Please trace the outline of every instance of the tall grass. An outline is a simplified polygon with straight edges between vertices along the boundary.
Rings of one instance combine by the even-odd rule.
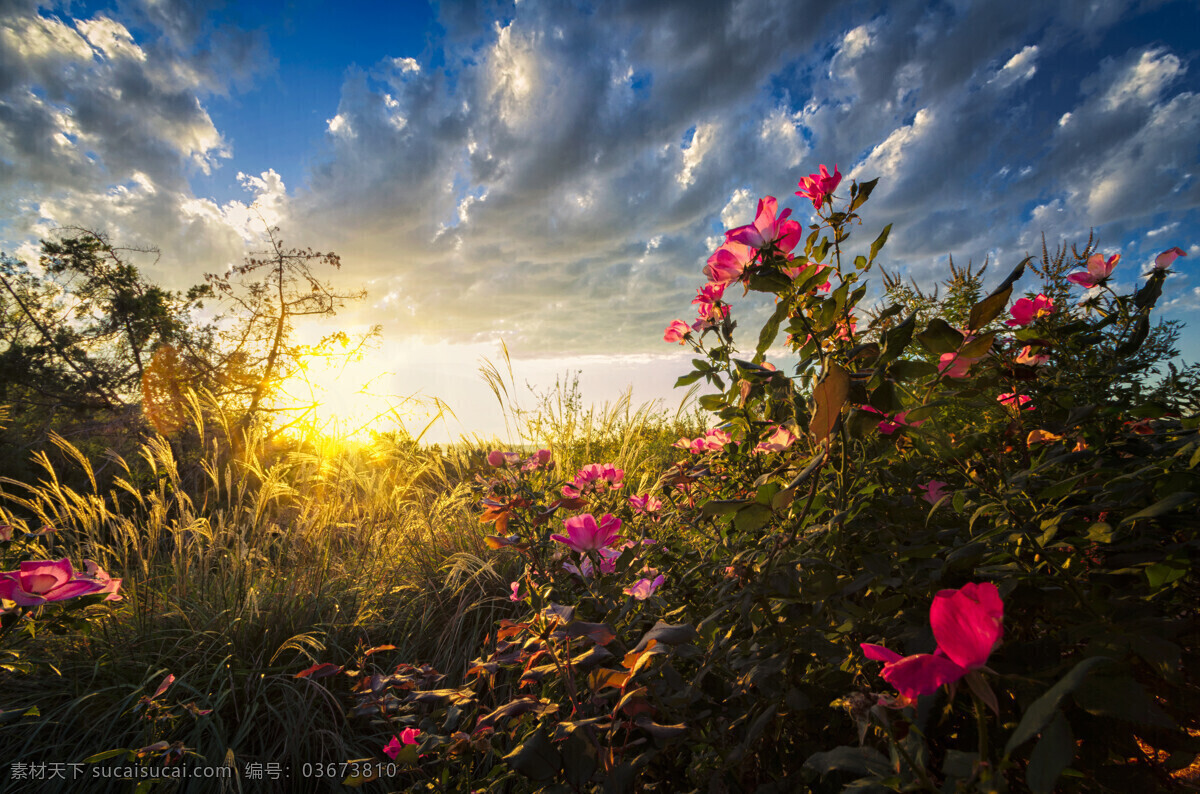
[[[323,682],[294,676],[314,663],[362,663],[364,649],[386,644],[396,647],[369,660],[382,668],[402,662],[428,663],[443,673],[461,675],[498,618],[508,614],[506,583],[516,577],[515,560],[485,548],[471,483],[492,443],[463,444],[447,450],[424,448],[401,436],[380,437],[370,446],[349,446],[318,437],[296,439],[281,447],[254,430],[238,431],[216,407],[192,399],[192,445],[150,436],[132,462],[110,453],[105,461],[91,461],[67,441],[56,437],[57,457],[77,469],[65,478],[45,451],[37,453],[38,482],[0,481],[0,520],[25,528],[55,527],[45,542],[45,555],[94,560],[122,581],[123,602],[93,608],[101,615],[89,636],[37,637],[24,652],[47,663],[37,675],[0,677],[4,709],[37,705],[42,715],[0,725],[0,757],[67,764],[115,747],[141,748],[159,740],[181,741],[210,764],[280,763],[293,772],[278,790],[306,790],[296,778],[303,764],[379,756],[386,728],[346,719],[348,703]],[[582,407],[577,382],[540,401],[537,411],[511,411],[528,443],[549,444],[562,471],[601,459],[625,467],[632,487],[652,484],[687,419],[623,402],[597,410]],[[177,678],[162,700],[213,710],[210,716],[155,723],[135,713],[137,705],[169,672]],[[95,780],[53,789],[98,791]],[[255,781],[251,790],[270,789],[271,781]],[[236,456],[221,439],[236,438]]]

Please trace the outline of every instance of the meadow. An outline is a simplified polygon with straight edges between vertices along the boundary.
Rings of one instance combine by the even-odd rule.
[[[1181,328],[1152,316],[1182,250],[1167,249],[1126,294],[1111,287],[1116,267],[1134,267],[1088,242],[1032,254],[986,295],[981,270],[953,266],[939,293],[883,273],[884,301],[863,304],[890,226],[857,240],[873,182],[844,186],[823,167],[799,185],[821,221],[805,228],[765,197],[752,224],[730,230],[698,281],[695,322],[671,321],[663,343],[689,345],[697,356],[678,382],[702,395],[676,412],[624,403],[588,410],[569,381],[511,418],[521,444],[474,441],[442,448],[393,432],[353,446],[244,419],[247,402],[182,391],[170,432],[156,426],[123,451],[100,451],[52,435],[24,475],[0,482],[0,519],[6,526],[0,582],[0,752],[8,791],[474,791],[649,792],[936,791],[941,792],[1195,790],[1200,766],[1199,602],[1200,369],[1171,361]],[[773,299],[769,320],[747,333],[733,318],[740,291]],[[230,769],[226,783],[169,772],[200,767]],[[503,405],[513,386],[493,367],[488,377]],[[93,770],[141,771],[122,781]],[[789,363],[767,361],[783,346]]]

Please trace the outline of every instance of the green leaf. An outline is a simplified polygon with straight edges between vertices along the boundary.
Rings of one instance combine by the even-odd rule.
[[[890,363],[888,370],[889,374],[894,380],[905,381],[933,375],[937,372],[937,367],[929,362],[913,360],[900,360]]]
[[[41,716],[39,708],[36,706],[26,708],[24,707],[0,711],[0,725],[13,720],[25,717],[34,717]]]
[[[1002,284],[997,287],[993,294],[1009,289],[1014,285],[1016,281],[1020,279],[1026,266],[1033,258],[1031,255],[1020,262],[1009,275]]]
[[[768,349],[774,342],[778,334],[779,327],[783,319],[787,317],[791,303],[786,300],[781,300],[770,318],[761,330],[753,363],[758,364],[762,362]]]
[[[1141,725],[1169,729],[1177,729],[1174,722],[1137,681],[1128,674],[1112,675],[1096,675],[1091,677],[1074,693],[1073,698],[1078,706],[1094,716],[1105,718],[1115,718]]]
[[[935,318],[929,322],[925,330],[916,336],[919,342],[931,353],[939,355],[957,351],[963,343],[963,335],[940,318]]]
[[[980,336],[964,344],[960,354],[965,357],[980,357],[986,354],[991,347],[996,335],[995,333],[988,333]]]
[[[812,755],[804,762],[804,766],[812,769],[823,776],[833,771],[843,771],[859,775],[874,775],[878,777],[885,777],[893,770],[887,758],[872,747],[861,747],[839,746],[827,752],[819,752]]]
[[[524,776],[536,781],[546,781],[556,776],[562,767],[562,758],[544,731],[539,728],[523,742],[507,755],[502,758],[508,765]]]
[[[691,642],[698,636],[694,627],[688,623],[672,625],[660,620],[641,639],[635,649],[640,652],[645,649],[651,640],[667,645],[678,645]]]
[[[878,178],[857,185],[857,191],[852,199],[849,211],[853,212],[866,202],[878,182]]]
[[[1063,770],[1069,766],[1074,756],[1074,741],[1069,724],[1061,711],[1056,711],[1055,717],[1038,742],[1031,754],[1026,773],[1026,782],[1033,794],[1052,794],[1055,784]]]
[[[814,407],[809,429],[817,443],[824,441],[832,433],[849,393],[850,378],[848,373],[834,362],[814,390]]]
[[[1161,295],[1163,281],[1166,275],[1165,271],[1155,271],[1145,285],[1137,293],[1134,300],[1136,306],[1140,309],[1145,309],[1153,306]]]
[[[948,777],[966,779],[974,775],[976,766],[979,760],[979,752],[966,752],[955,750],[948,750],[943,765],[942,771]]]
[[[1043,730],[1055,714],[1062,699],[1079,687],[1092,670],[1111,661],[1108,657],[1094,656],[1084,659],[1079,663],[1026,710],[1018,726],[1005,746],[1005,756],[1009,756],[1015,749]]]
[[[1168,560],[1153,564],[1146,569],[1146,573],[1151,590],[1157,591],[1186,575],[1189,570],[1188,564],[1181,560]]]
[[[1162,499],[1150,506],[1122,520],[1119,525],[1120,526],[1139,520],[1158,517],[1173,511],[1186,504],[1196,500],[1196,494],[1189,492],[1176,492]]]
[[[735,513],[741,508],[750,502],[747,500],[710,500],[701,507],[701,514],[706,517],[710,517],[730,514]]]
[[[1013,289],[1009,287],[993,293],[974,305],[970,312],[968,324],[969,330],[973,331],[981,329],[1003,312],[1006,307]]]
[[[869,261],[873,262],[879,251],[887,241],[892,225],[888,223],[883,229],[877,238],[871,245],[870,250]]]
[[[598,765],[595,747],[585,737],[583,731],[572,732],[560,746],[566,782],[576,791],[582,790],[591,779]]]
[[[772,515],[771,507],[755,502],[748,505],[737,512],[734,518],[734,526],[740,532],[749,533],[757,531],[767,524]]]
[[[679,377],[673,386],[676,388],[689,385],[696,382],[706,373],[703,372],[695,371]]]
[[[1131,337],[1120,345],[1115,352],[1117,356],[1122,357],[1131,355],[1137,351],[1148,336],[1150,328],[1149,317],[1147,314],[1143,314],[1137,320]]]

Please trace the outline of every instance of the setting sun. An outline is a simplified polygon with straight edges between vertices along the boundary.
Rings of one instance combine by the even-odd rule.
[[[343,355],[311,356],[303,360],[300,370],[281,385],[276,400],[276,406],[284,410],[285,423],[292,423],[291,434],[299,436],[312,431],[324,437],[347,441],[367,441],[371,433],[400,429],[414,416],[421,404],[418,398],[392,393],[389,386],[390,377],[393,373],[378,351],[368,350],[360,358],[349,358]]]

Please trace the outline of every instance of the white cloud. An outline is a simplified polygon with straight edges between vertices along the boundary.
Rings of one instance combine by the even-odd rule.
[[[680,186],[686,188],[694,182],[693,173],[702,162],[706,153],[712,148],[716,138],[716,126],[710,123],[699,125],[696,129],[688,145],[684,147],[682,154],[682,166],[676,178]]]
[[[137,61],[146,61],[146,53],[134,41],[132,35],[125,26],[105,16],[101,15],[89,20],[80,20],[76,22],[77,29],[86,37],[93,47],[107,59],[114,60],[127,58]]]
[[[1037,72],[1036,60],[1038,55],[1038,45],[1028,45],[1008,60],[1005,64],[988,82],[1002,88],[1007,88],[1018,82],[1024,82],[1032,78]]]
[[[1186,71],[1186,67],[1178,57],[1161,49],[1149,49],[1142,53],[1139,59],[1130,65],[1112,84],[1104,96],[1104,100],[1109,110],[1114,110],[1130,103],[1150,104],[1156,101],[1168,84]]]

